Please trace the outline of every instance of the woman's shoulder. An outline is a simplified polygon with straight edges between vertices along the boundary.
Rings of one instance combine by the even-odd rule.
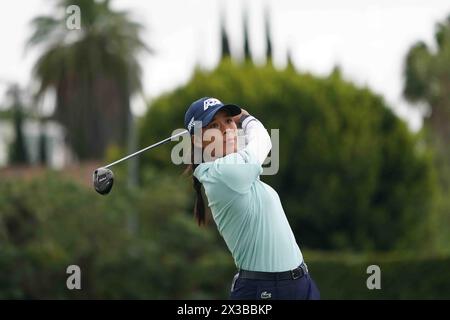
[[[211,167],[212,163],[213,162],[205,162],[207,163],[202,163],[197,166],[193,172],[193,174],[197,179],[201,180],[202,177],[207,170]]]
[[[194,171],[194,176],[199,180],[207,174],[214,175],[215,172],[219,172],[223,169],[225,165],[230,165],[235,164],[242,163],[242,156],[238,153],[232,153],[217,159],[213,161],[205,162],[198,165]]]

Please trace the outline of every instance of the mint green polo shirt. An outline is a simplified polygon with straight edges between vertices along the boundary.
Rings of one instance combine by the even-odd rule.
[[[303,256],[290,227],[277,192],[272,187],[261,181],[259,177],[263,170],[256,157],[250,150],[244,149],[236,153],[233,153],[213,161],[200,164],[194,172],[194,176],[203,184],[213,218],[233,257],[238,268],[253,271],[276,272],[291,270],[300,265],[303,260]]]

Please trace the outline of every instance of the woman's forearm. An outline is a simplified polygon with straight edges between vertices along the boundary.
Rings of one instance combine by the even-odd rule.
[[[262,123],[253,116],[250,115],[246,117],[242,123],[242,129],[244,130],[246,142],[246,146],[245,148],[252,152],[256,157],[259,163],[262,165],[267,156],[271,149],[272,145],[270,136],[265,128]]]

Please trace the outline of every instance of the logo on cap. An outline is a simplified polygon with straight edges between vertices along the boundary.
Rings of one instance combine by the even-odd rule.
[[[188,127],[188,131],[191,131],[191,129],[194,125],[194,118],[193,116],[188,124],[187,129]]]
[[[214,98],[211,98],[204,101],[204,111],[205,111],[209,108],[207,107],[213,106],[218,104],[222,104],[223,103],[219,100]]]

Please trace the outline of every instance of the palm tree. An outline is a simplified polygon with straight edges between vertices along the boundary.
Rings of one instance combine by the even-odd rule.
[[[129,97],[141,88],[140,78],[142,73],[137,58],[141,51],[151,51],[140,38],[142,25],[131,20],[127,11],[116,11],[111,8],[109,0],[98,1],[90,0],[60,0],[56,2],[55,15],[37,17],[31,22],[34,30],[28,41],[28,47],[43,47],[44,51],[34,66],[34,74],[40,83],[36,97],[40,98],[50,87],[56,90],[56,107],[53,117],[66,128],[66,140],[80,159],[98,159],[103,157],[106,149],[110,145],[123,146],[126,142],[128,119],[130,115]],[[66,25],[66,8],[75,4],[81,9],[81,30],[69,30]]]
[[[437,233],[440,237],[443,247],[448,247],[450,240],[444,228],[450,223],[450,201],[448,195],[450,191],[450,14],[445,21],[437,25],[435,36],[436,45],[432,48],[421,42],[416,43],[409,51],[406,58],[404,94],[407,99],[413,102],[423,102],[427,107],[428,111],[424,121],[424,125],[427,141],[433,149],[435,165],[439,187],[435,202],[437,216],[435,220]]]
[[[425,119],[425,125],[433,135],[433,140],[438,139],[442,145],[449,147],[450,141],[450,54],[450,16],[442,23],[438,24],[435,36],[437,50],[432,50],[423,42],[418,42],[411,48],[407,54],[404,73],[405,75],[404,96],[411,102],[424,102],[428,107],[428,113]]]
[[[15,135],[15,139],[14,143],[10,146],[9,159],[9,163],[14,164],[23,165],[29,162],[27,151],[25,144],[25,139],[23,131],[23,125],[25,118],[24,110],[24,106],[21,98],[22,92],[17,84],[12,84],[7,91],[7,94],[11,97],[12,103],[12,113],[13,123]]]

